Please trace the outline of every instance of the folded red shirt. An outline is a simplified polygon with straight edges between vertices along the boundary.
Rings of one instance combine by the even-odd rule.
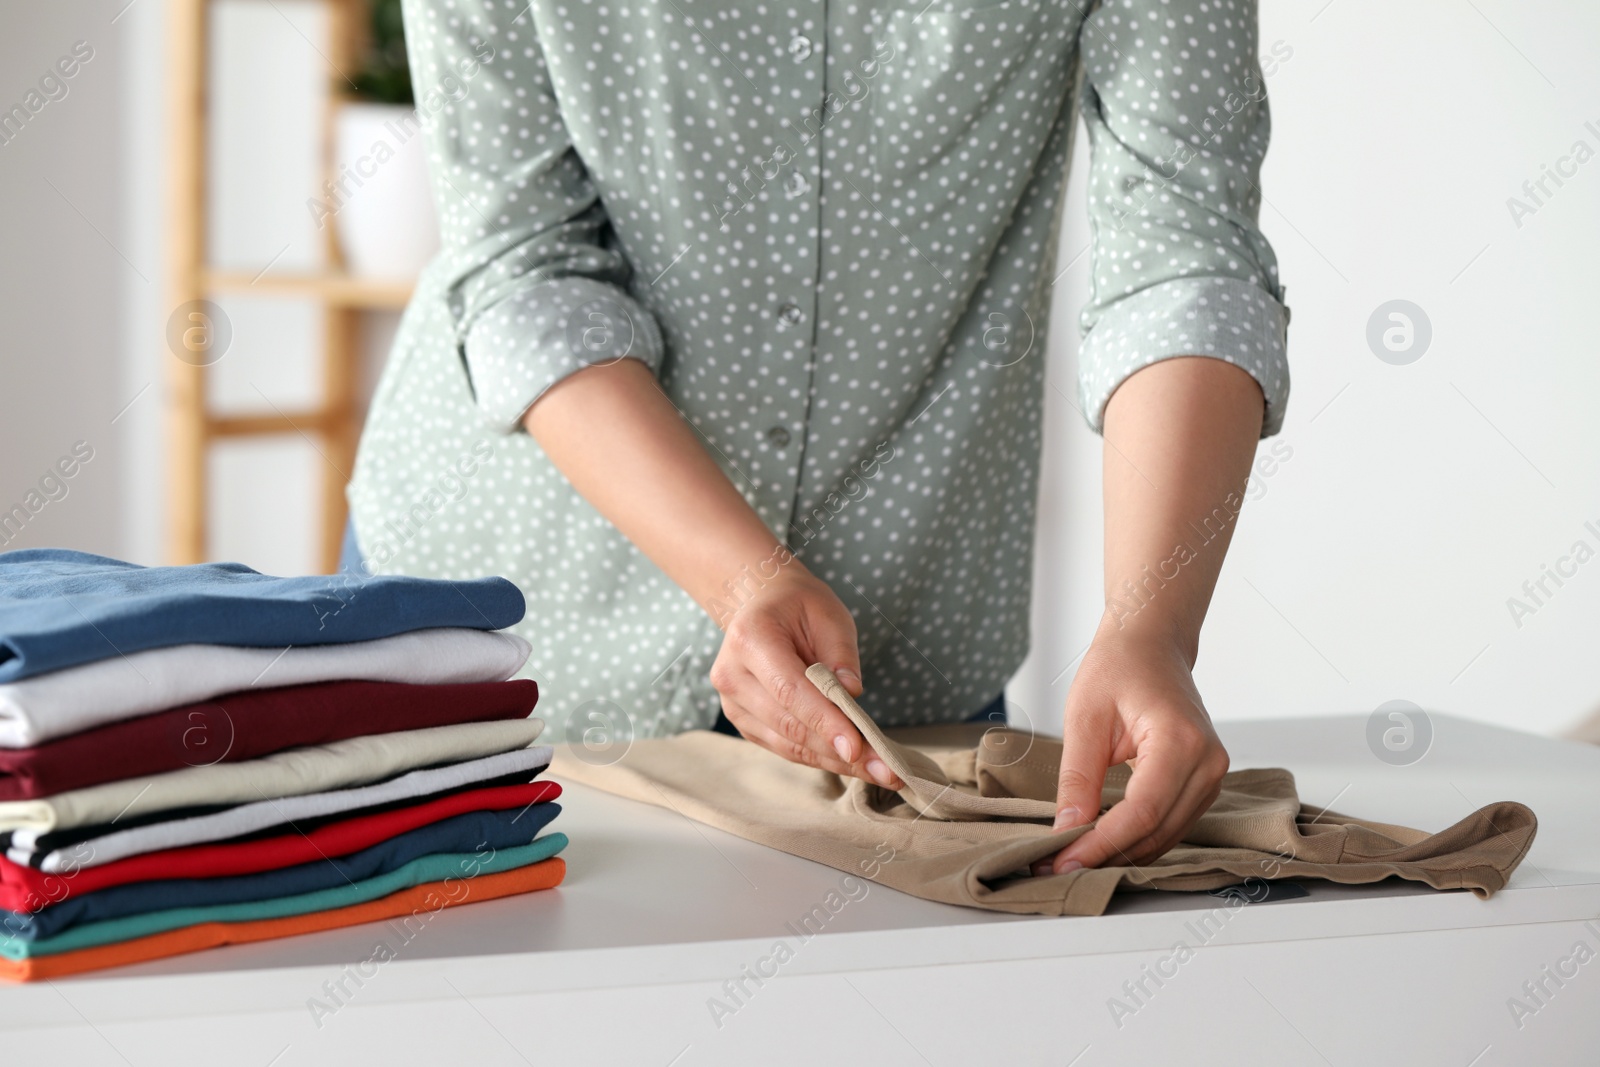
[[[557,782],[539,780],[527,783],[474,789],[440,796],[423,803],[360,815],[320,825],[304,833],[292,830],[277,836],[244,839],[147,853],[69,873],[50,874],[0,858],[0,909],[30,913],[74,895],[134,882],[163,879],[219,877],[268,871],[358,851],[403,833],[465,812],[503,810],[554,800],[562,794]]]
[[[252,759],[293,747],[331,742],[361,736],[461,723],[526,718],[537,701],[537,684],[530,680],[498,682],[428,685],[366,681],[335,681],[286,687],[247,690],[99,727],[30,748],[0,749],[0,801],[42,797],[111,781],[198,766]]]

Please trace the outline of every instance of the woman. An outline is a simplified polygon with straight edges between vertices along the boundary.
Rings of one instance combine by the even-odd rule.
[[[953,0],[765,5],[755,0],[406,0],[408,42],[445,245],[418,285],[372,408],[350,494],[358,549],[372,570],[445,577],[502,573],[523,587],[546,714],[570,715],[590,700],[619,706],[642,734],[726,724],[784,757],[894,786],[893,776],[801,672],[820,660],[887,726],[988,715],[1026,652],[1044,351],[1062,189],[1077,112],[1091,135],[1092,296],[1082,315],[1080,407],[1105,440],[1106,615],[1077,673],[1065,711],[1058,828],[1095,820],[1106,767],[1136,760],[1126,798],[1054,860],[1056,868],[1149,861],[1173,845],[1215,798],[1228,763],[1191,678],[1198,637],[1258,439],[1280,427],[1287,395],[1286,316],[1272,251],[1257,227],[1257,174],[1269,135],[1252,0],[1106,0],[1086,15],[1073,0]]]

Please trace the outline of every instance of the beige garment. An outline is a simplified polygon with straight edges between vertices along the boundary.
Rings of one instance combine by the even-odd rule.
[[[1592,744],[1600,744],[1600,710],[1597,710],[1586,719],[1566,731],[1563,735],[1566,739]]]
[[[899,792],[789,762],[749,742],[705,730],[639,741],[614,765],[596,766],[558,745],[553,774],[640,801],[666,806],[712,826],[927,899],[1014,913],[1101,915],[1115,889],[1207,890],[1255,879],[1314,878],[1354,885],[1396,876],[1440,888],[1469,888],[1483,898],[1503,887],[1533,841],[1536,819],[1527,806],[1507,800],[1486,806],[1436,835],[1301,806],[1290,771],[1271,767],[1227,773],[1220,796],[1182,843],[1150,865],[1103,867],[1041,877],[1026,874],[1033,862],[1056,853],[1086,828],[1051,833],[1061,746],[1058,740],[1003,728],[961,731],[951,728],[895,732],[901,743],[884,735],[825,667],[813,666],[807,676],[846,713],[907,787]],[[1102,810],[1121,799],[1131,770],[1124,764],[1109,769],[1102,795]],[[959,731],[965,743],[948,743]]]
[[[37,799],[0,803],[0,830],[28,829],[50,831],[111,822],[187,806],[246,803],[314,793],[375,782],[422,767],[481,758],[526,747],[539,737],[544,722],[532,719],[457,724],[346,739],[337,742],[294,748],[251,760],[213,764],[106,783]]]

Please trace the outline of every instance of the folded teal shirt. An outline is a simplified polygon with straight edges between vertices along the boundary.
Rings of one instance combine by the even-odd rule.
[[[558,831],[521,846],[468,853],[447,853],[423,857],[387,873],[323,890],[269,900],[183,908],[141,914],[76,927],[56,936],[29,941],[7,937],[0,940],[0,956],[14,960],[50,955],[129,940],[170,930],[212,922],[240,922],[276,918],[334,909],[374,900],[414,886],[451,879],[468,882],[475,876],[521,868],[558,854],[569,840]]]
[[[0,554],[0,683],[136,651],[193,643],[262,647],[321,645],[371,640],[421,629],[447,627],[502,629],[521,621],[526,607],[518,587],[501,577],[443,580],[358,573],[288,577],[267,576],[236,562],[153,568],[66,549],[26,549]]]

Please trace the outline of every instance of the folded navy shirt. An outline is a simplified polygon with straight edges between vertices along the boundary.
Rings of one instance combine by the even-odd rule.
[[[236,562],[148,568],[92,554],[62,549],[25,549],[0,554],[0,683],[141,650],[192,643],[266,647],[320,645],[371,640],[426,628],[453,627],[499,630],[519,622],[526,611],[523,596],[514,584],[500,576],[454,581],[346,572],[334,575],[279,577],[264,575]]]
[[[529,844],[562,810],[557,802],[543,802],[512,810],[470,812],[418,828],[352,854],[264,872],[218,878],[136,882],[69,897],[32,914],[0,910],[0,937],[31,941],[56,935],[78,925],[168,909],[266,900],[299,895],[366,879],[397,869],[422,856],[437,854],[475,854],[487,861],[495,850]]]

